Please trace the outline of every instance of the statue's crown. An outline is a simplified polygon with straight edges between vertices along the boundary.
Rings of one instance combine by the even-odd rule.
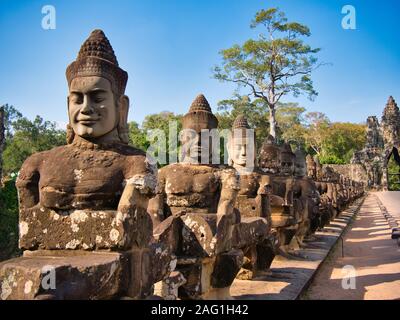
[[[211,108],[207,100],[203,94],[199,94],[194,100],[191,105],[187,114],[185,114],[182,120],[182,125],[183,129],[192,129],[200,133],[202,129],[212,129],[217,128],[218,124],[218,120],[212,112]]]
[[[82,45],[78,54],[76,61],[73,62],[67,67],[66,74],[68,86],[75,77],[88,76],[100,76],[108,79],[111,83],[114,93],[121,95],[124,93],[128,77],[128,73],[119,67],[118,62],[113,49],[109,41],[102,30],[97,29],[91,32],[89,37]]]
[[[238,115],[235,119],[233,123],[232,129],[250,129],[250,127],[248,123],[247,118],[243,115]]]
[[[301,163],[299,162],[304,162],[306,160],[306,156],[302,149],[298,146],[295,151],[294,153],[296,161],[296,162]]]

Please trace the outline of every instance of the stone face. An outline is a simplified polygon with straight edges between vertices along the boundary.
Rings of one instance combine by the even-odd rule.
[[[1,300],[28,299],[60,299],[64,300],[73,299],[109,299],[118,295],[123,291],[126,284],[124,271],[127,260],[121,253],[82,252],[64,253],[60,251],[55,255],[51,252],[39,252],[26,254],[22,257],[0,263],[0,296]],[[54,283],[52,279],[53,273],[55,277]]]

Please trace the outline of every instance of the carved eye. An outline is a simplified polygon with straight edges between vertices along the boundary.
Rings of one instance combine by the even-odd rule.
[[[74,93],[70,95],[70,99],[72,103],[77,104],[82,104],[83,102],[83,94],[78,93]]]

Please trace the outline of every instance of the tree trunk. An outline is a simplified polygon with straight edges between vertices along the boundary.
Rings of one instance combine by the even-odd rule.
[[[269,116],[270,130],[270,134],[276,141],[276,122],[275,109],[275,105],[270,105],[269,108],[270,111]]]

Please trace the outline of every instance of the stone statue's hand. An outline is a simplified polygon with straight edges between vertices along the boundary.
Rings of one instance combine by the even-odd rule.
[[[139,206],[143,208],[147,208],[148,199],[154,195],[157,183],[156,177],[151,174],[138,174],[126,180],[126,184],[120,200],[118,208],[135,205]]]
[[[132,187],[138,190],[140,193],[145,194],[150,194],[154,193],[157,185],[157,179],[154,175],[150,174],[138,174],[126,180],[126,187]]]

